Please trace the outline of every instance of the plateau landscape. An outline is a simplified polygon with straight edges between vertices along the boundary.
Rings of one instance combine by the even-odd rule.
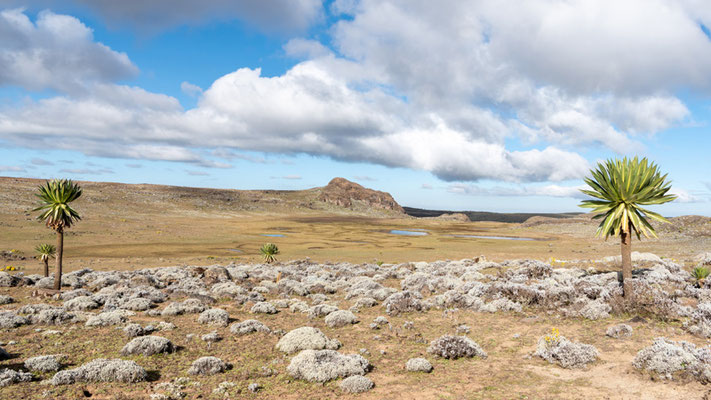
[[[151,0],[9,0],[0,2],[0,399],[180,400],[185,399],[500,399],[711,399],[711,133],[711,6],[699,1],[645,0],[491,0],[430,2],[418,0]]]

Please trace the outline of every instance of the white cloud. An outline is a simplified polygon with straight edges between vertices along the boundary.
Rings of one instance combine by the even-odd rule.
[[[433,186],[430,184],[424,183],[421,185],[421,189],[429,190],[433,189]]]
[[[0,165],[0,172],[23,172],[27,171],[23,168],[18,166],[16,166]]]
[[[298,175],[287,175],[285,176],[272,176],[269,178],[274,179],[293,180],[301,180],[302,178],[302,176]]]
[[[203,89],[196,85],[186,81],[181,82],[181,91],[186,94],[190,96],[195,97],[199,95],[203,92]]]
[[[287,154],[300,153],[428,171],[447,181],[502,180],[512,182],[541,182],[579,179],[588,173],[588,163],[579,153],[592,149],[622,153],[644,150],[642,139],[684,121],[690,114],[685,104],[673,94],[679,89],[710,90],[711,42],[698,27],[711,13],[692,4],[658,0],[624,2],[581,0],[514,1],[444,2],[433,8],[430,1],[336,1],[331,12],[350,15],[334,24],[321,42],[295,37],[284,46],[287,53],[305,59],[281,75],[264,77],[259,69],[241,68],[220,78],[198,95],[198,106],[185,111],[176,99],[137,88],[93,82],[90,93],[75,93],[31,102],[19,108],[0,108],[0,138],[28,147],[43,147],[52,144],[94,155],[187,162],[205,166],[229,167],[206,158],[205,154],[229,160],[234,149]],[[126,16],[135,13],[121,4],[101,3],[104,11]],[[544,192],[571,195],[567,188],[550,186]],[[165,3],[160,1],[134,12],[139,14]],[[186,80],[184,89],[198,93]]]
[[[31,160],[31,164],[41,166],[45,166],[54,165],[54,163],[48,160],[41,158],[34,158]]]
[[[78,175],[95,175],[110,174],[114,174],[113,170],[109,168],[92,169],[90,168],[72,168],[68,169],[61,169],[57,172]]]
[[[323,17],[323,8],[320,0],[204,0],[200,1],[188,0],[155,0],[139,2],[133,1],[99,0],[76,0],[74,1],[96,11],[104,17],[109,25],[125,24],[150,32],[181,25],[198,25],[214,19],[225,21],[240,19],[266,30],[287,32],[305,30]]]
[[[706,199],[692,194],[685,190],[681,188],[676,187],[672,187],[668,193],[677,196],[677,199],[675,201],[682,203],[695,203],[705,201]]]
[[[92,30],[72,16],[54,14],[50,11],[40,12],[34,24],[20,9],[0,11],[0,86],[15,85],[30,90],[54,89],[63,92],[72,92],[85,91],[87,85],[93,82],[114,81],[133,76],[139,72],[125,53],[119,53],[98,42],[94,42]]]
[[[375,181],[379,181],[377,180],[379,179],[368,176],[362,175],[353,176],[353,179],[359,181],[370,181],[368,182]]]

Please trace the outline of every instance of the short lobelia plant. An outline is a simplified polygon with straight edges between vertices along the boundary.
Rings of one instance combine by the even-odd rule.
[[[61,290],[61,284],[64,230],[68,229],[77,221],[81,219],[80,215],[69,204],[79,198],[82,193],[81,187],[70,180],[63,179],[61,180],[54,179],[39,187],[39,191],[36,195],[40,200],[40,205],[32,211],[41,211],[41,214],[36,218],[45,222],[48,227],[54,230],[57,234],[56,262],[54,282],[54,290]]]
[[[706,267],[702,266],[698,266],[700,267],[695,267],[692,272],[692,274],[695,280],[698,287],[703,287],[705,282],[705,280],[709,275],[711,271]]]
[[[647,237],[656,237],[656,232],[647,219],[648,218],[661,222],[668,222],[664,217],[640,206],[661,204],[675,200],[676,196],[668,193],[672,184],[666,180],[667,175],[661,175],[657,165],[649,162],[646,158],[626,158],[622,159],[611,159],[597,165],[597,169],[591,171],[592,177],[584,180],[593,190],[580,190],[596,200],[583,200],[579,207],[592,208],[592,213],[599,213],[592,218],[602,219],[595,236],[621,236],[621,251],[624,297],[632,297],[631,279],[632,275],[631,252],[631,235],[633,231],[640,240],[640,233]]]
[[[41,244],[37,245],[35,249],[38,255],[39,259],[43,262],[44,266],[44,276],[46,277],[50,276],[48,271],[49,269],[48,262],[49,258],[55,257],[56,253],[56,246],[49,244]]]
[[[277,246],[275,244],[271,243],[265,243],[260,249],[260,251],[263,256],[266,263],[271,263],[275,261],[276,261],[276,255],[279,254],[279,250]]]

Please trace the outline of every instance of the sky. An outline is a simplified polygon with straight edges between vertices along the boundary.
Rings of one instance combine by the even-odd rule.
[[[384,0],[164,0],[142,1],[84,0],[0,0],[0,176],[49,178],[243,189],[304,189],[324,185],[336,175],[391,194],[401,205],[432,209],[510,212],[578,212],[584,177],[603,159],[636,155],[653,160],[668,176],[679,199],[656,210],[666,215],[711,214],[711,134],[711,3],[698,0],[486,0],[474,1]]]

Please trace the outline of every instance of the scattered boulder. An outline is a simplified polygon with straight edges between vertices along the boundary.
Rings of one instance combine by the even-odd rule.
[[[406,370],[412,372],[424,372],[428,373],[432,371],[433,367],[431,363],[426,359],[424,358],[410,358],[406,363]]]
[[[173,316],[185,314],[196,313],[200,313],[204,311],[207,307],[199,300],[195,298],[191,298],[181,302],[175,302],[171,303],[162,311],[161,316]]]
[[[361,393],[366,392],[370,390],[374,387],[374,383],[368,378],[364,376],[358,375],[354,375],[346,378],[342,380],[339,386],[343,392],[348,393]]]
[[[4,360],[12,358],[12,357],[6,350],[1,347],[0,348],[0,360]]]
[[[563,336],[553,335],[547,335],[540,338],[537,345],[537,349],[534,355],[542,358],[550,363],[559,365],[564,368],[582,368],[596,360],[598,356],[598,350],[592,345],[574,342],[569,340]]]
[[[111,382],[134,383],[147,380],[147,372],[135,362],[121,359],[96,359],[77,368],[58,372],[51,380],[51,384],[56,385],[72,384],[79,382]]]
[[[86,311],[98,308],[101,305],[88,296],[79,296],[64,302],[64,309],[71,311]]]
[[[276,348],[281,351],[289,354],[305,350],[323,350],[321,349],[335,350],[341,347],[341,343],[335,339],[330,339],[317,328],[309,327],[303,327],[292,330],[285,335],[277,343]]]
[[[473,357],[477,356],[483,358],[487,358],[487,353],[474,341],[464,336],[458,336],[444,335],[439,338],[431,342],[427,350],[429,353],[434,354],[447,359],[457,359],[463,357]]]
[[[329,315],[331,313],[338,311],[338,307],[332,305],[326,304],[318,304],[308,309],[308,317],[313,319],[314,318],[324,317]]]
[[[262,332],[269,333],[272,331],[268,327],[261,322],[257,320],[245,320],[245,321],[234,324],[230,326],[230,332],[239,335],[243,335],[255,332]]]
[[[147,356],[160,353],[171,353],[177,350],[170,340],[159,336],[149,335],[151,336],[146,336],[138,337],[132,340],[123,347],[120,352],[121,355],[136,355],[141,354]]]
[[[332,328],[336,328],[358,323],[358,319],[351,311],[343,310],[339,310],[331,313],[326,316],[325,321],[326,325]]]
[[[364,375],[370,367],[369,361],[359,355],[343,355],[334,350],[303,350],[293,358],[287,368],[287,372],[293,377],[311,382],[326,382],[334,379],[356,375]]]
[[[198,322],[202,324],[214,325],[221,326],[227,326],[229,323],[229,316],[228,312],[222,309],[218,308],[213,308],[202,312],[198,318]]]
[[[126,325],[123,329],[124,334],[129,338],[134,338],[136,337],[145,335],[146,333],[143,327],[139,324],[135,323],[131,323],[131,324]]]
[[[61,364],[58,359],[55,355],[44,355],[42,356],[38,356],[27,359],[24,363],[25,368],[31,371],[44,372],[53,372],[57,371],[61,368]]]
[[[194,375],[212,375],[223,372],[227,369],[228,365],[220,359],[216,357],[210,356],[205,356],[207,357],[202,357],[194,361],[188,371],[189,374]]]
[[[705,384],[711,382],[711,350],[707,348],[697,348],[694,344],[684,341],[674,342],[663,337],[655,338],[652,345],[644,348],[638,352],[632,364],[635,368],[649,373],[654,377],[671,380],[676,379],[693,379]]]
[[[617,325],[611,326],[607,329],[606,334],[608,337],[617,338],[627,337],[632,335],[633,329],[630,325],[624,324],[619,324]]]

